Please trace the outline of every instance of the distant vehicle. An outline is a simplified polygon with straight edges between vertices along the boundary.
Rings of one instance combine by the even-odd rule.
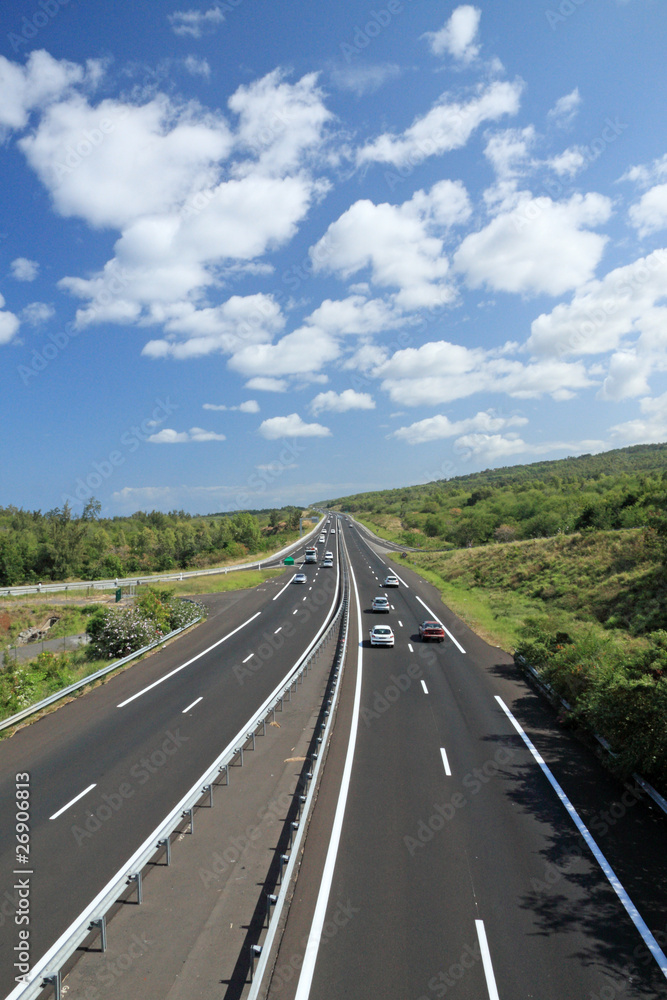
[[[310,546],[305,549],[305,563],[316,563],[318,555],[317,548],[314,546]]]
[[[329,568],[333,567],[333,559],[329,558],[325,558],[321,564],[323,568]]]
[[[384,612],[388,613],[390,610],[389,599],[383,596],[378,596],[373,599],[371,609],[375,612]]]
[[[443,627],[439,622],[433,621],[425,621],[419,625],[419,633],[421,641],[427,641],[431,640],[441,642],[443,642],[445,638],[445,632]]]
[[[294,575],[293,583],[298,584],[303,584],[307,583],[307,578],[306,574],[302,573],[298,573]]]
[[[336,533],[336,529],[335,528],[331,528],[330,530],[330,534],[334,534]]]
[[[391,574],[385,578],[383,585],[385,587],[399,587],[399,580],[395,575]]]
[[[376,626],[370,630],[370,642],[371,646],[383,646],[394,647],[394,635],[392,629],[387,626]]]
[[[325,554],[324,558],[327,559],[333,560],[333,552],[330,551],[326,551]]]
[[[319,537],[319,542],[322,543],[326,542],[326,536],[323,532]]]

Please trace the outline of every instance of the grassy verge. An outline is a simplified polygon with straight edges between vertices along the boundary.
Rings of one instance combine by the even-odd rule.
[[[196,577],[180,582],[169,581],[161,586],[179,596],[187,596],[208,594],[254,588],[269,579],[284,573],[282,568],[263,570],[243,570],[227,574]],[[139,595],[147,588],[139,587],[137,591]]]

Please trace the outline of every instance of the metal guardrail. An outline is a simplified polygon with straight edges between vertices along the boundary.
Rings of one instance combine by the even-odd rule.
[[[178,635],[201,619],[201,615],[182,627],[167,634],[123,658],[114,662],[107,666],[58,691],[39,702],[0,722],[0,731],[14,725],[33,714],[45,708],[125,664],[138,657],[148,651]]]
[[[61,968],[96,927],[100,929],[102,940],[106,942],[106,913],[132,882],[136,885],[138,901],[142,900],[142,870],[154,857],[164,847],[170,860],[170,838],[187,816],[192,832],[195,807],[204,795],[212,797],[215,781],[224,770],[227,784],[229,780],[229,765],[238,755],[242,764],[243,751],[248,740],[253,740],[260,725],[265,728],[267,718],[282,702],[285,696],[299,680],[330,637],[344,611],[345,604],[339,571],[334,598],[324,622],[304,652],[256,712],[162,821],[47,952],[32,966],[27,983],[19,983],[5,1000],[36,1000],[45,988],[53,986],[56,1000],[61,1000]]]
[[[115,589],[119,587],[164,582],[176,582],[199,576],[226,574],[230,572],[256,568],[258,569],[281,558],[298,547],[320,531],[324,517],[311,532],[294,542],[260,560],[232,566],[211,568],[203,570],[183,571],[141,577],[137,576],[91,581],[81,581],[66,583],[52,583],[0,588],[0,597],[33,594],[53,593],[72,590],[93,589],[104,590]]]

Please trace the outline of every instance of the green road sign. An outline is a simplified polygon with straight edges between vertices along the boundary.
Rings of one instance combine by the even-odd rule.
[[[287,565],[294,565],[294,558],[290,556],[289,556],[284,559],[284,564]]]

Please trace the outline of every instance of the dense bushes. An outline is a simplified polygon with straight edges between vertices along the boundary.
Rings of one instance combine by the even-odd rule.
[[[93,615],[87,627],[87,633],[90,638],[92,654],[101,658],[123,657],[183,626],[197,617],[207,613],[206,607],[198,602],[184,601],[174,597],[170,591],[149,588],[133,607],[103,609]]]
[[[558,631],[547,623],[530,618],[524,626],[524,638],[519,642],[516,652],[524,657],[571,707],[571,719],[590,732],[603,736],[611,745],[615,755],[614,764],[624,778],[636,771],[663,787],[667,787],[667,631],[655,631],[639,642],[604,633],[594,625],[579,624],[570,634]]]

